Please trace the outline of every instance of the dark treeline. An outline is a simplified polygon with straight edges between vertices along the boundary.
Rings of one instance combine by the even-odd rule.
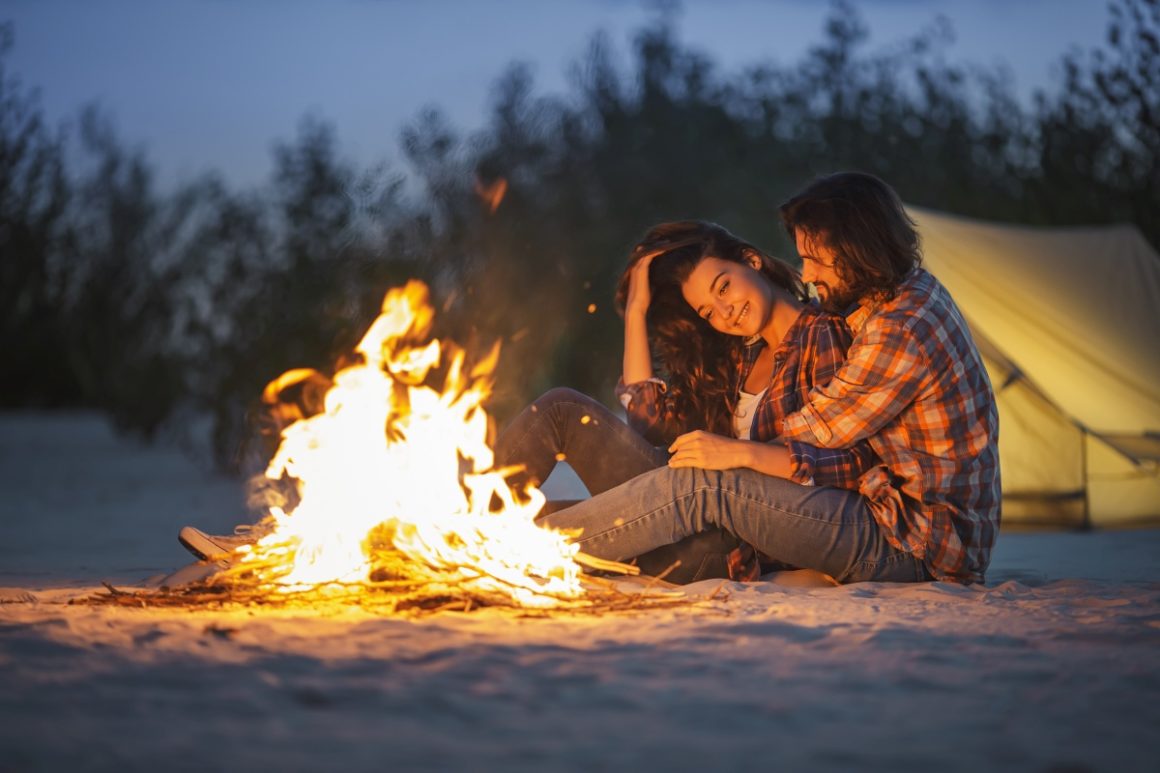
[[[816,174],[843,169],[872,171],[892,183],[909,203],[990,219],[1036,224],[1134,223],[1160,245],[1160,0],[1117,0],[1109,8],[1107,43],[1100,50],[1063,56],[1059,86],[1024,105],[1014,97],[1005,74],[945,62],[949,31],[939,24],[886,51],[867,51],[865,26],[853,8],[835,3],[817,46],[795,64],[721,73],[710,59],[680,44],[665,17],[638,33],[629,65],[621,66],[607,39],[596,35],[563,95],[537,95],[529,70],[515,64],[495,83],[492,113],[482,131],[463,136],[434,110],[419,115],[400,137],[411,180],[387,170],[358,170],[339,156],[334,128],[317,121],[304,121],[294,141],[276,146],[274,179],[257,191],[234,191],[211,173],[175,191],[160,191],[146,155],[119,140],[97,108],[90,108],[68,129],[47,126],[38,101],[5,64],[15,31],[0,26],[0,351],[4,352],[0,407],[90,407],[107,411],[120,428],[149,437],[192,416],[212,415],[214,456],[224,467],[234,463],[247,429],[246,416],[267,380],[294,366],[331,370],[373,318],[385,289],[413,276],[430,282],[441,305],[439,330],[471,348],[503,340],[500,376],[492,406],[501,418],[548,385],[565,384],[608,398],[620,367],[621,327],[609,300],[630,244],[655,221],[691,217],[715,220],[783,257],[795,254],[776,224],[777,203]],[[493,212],[491,204],[502,180],[507,192]]]

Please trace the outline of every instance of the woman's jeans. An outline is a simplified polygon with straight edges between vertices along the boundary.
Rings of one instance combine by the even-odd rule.
[[[593,496],[601,494],[645,472],[664,466],[669,458],[667,452],[654,446],[598,401],[571,389],[557,388],[547,392],[519,414],[499,435],[495,449],[497,466],[520,464],[526,468],[528,478],[537,486],[544,482],[559,461],[567,461]]]
[[[714,527],[725,529],[779,563],[821,571],[842,582],[875,581],[913,582],[931,579],[922,561],[889,545],[860,493],[836,488],[806,486],[745,468],[722,471],[667,467],[668,453],[651,445],[599,402],[569,389],[553,389],[529,406],[501,434],[496,445],[497,464],[524,464],[533,483],[543,483],[560,458],[567,460],[592,494],[592,498],[540,518],[539,525],[559,529],[584,529],[577,541],[582,551],[601,558],[625,560]]]

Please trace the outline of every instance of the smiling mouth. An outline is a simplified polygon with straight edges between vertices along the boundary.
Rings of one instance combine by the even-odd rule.
[[[742,322],[747,315],[750,307],[748,301],[743,307],[737,317],[734,323],[734,326],[740,326]]]

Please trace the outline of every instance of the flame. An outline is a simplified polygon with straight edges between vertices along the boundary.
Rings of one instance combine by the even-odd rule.
[[[495,213],[505,197],[508,187],[508,181],[503,177],[498,177],[487,184],[477,176],[474,182],[474,191],[491,215]]]
[[[494,455],[487,443],[488,417],[483,407],[498,360],[498,346],[466,374],[464,352],[429,337],[434,315],[425,284],[413,281],[387,293],[380,313],[356,348],[363,361],[338,372],[325,396],[323,411],[288,425],[265,474],[276,481],[286,475],[297,480],[300,501],[291,513],[270,507],[273,530],[239,555],[239,569],[250,565],[263,583],[284,590],[304,590],[333,584],[368,583],[382,554],[404,554],[409,576],[505,594],[524,606],[546,606],[582,595],[576,549],[566,534],[537,527],[533,520],[545,498],[535,487],[513,492],[506,480],[514,470],[494,469]],[[266,388],[269,395],[302,379],[304,371],[290,371]],[[429,384],[441,376],[441,391]]]

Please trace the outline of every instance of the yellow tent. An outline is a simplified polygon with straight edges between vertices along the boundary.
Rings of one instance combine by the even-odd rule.
[[[996,390],[1000,416],[1000,451],[1004,497],[1003,522],[1041,522],[1096,526],[1160,517],[1160,294],[1160,258],[1135,227],[1034,228],[983,222],[911,207],[909,212],[918,225],[926,267],[946,285],[969,323]]]

